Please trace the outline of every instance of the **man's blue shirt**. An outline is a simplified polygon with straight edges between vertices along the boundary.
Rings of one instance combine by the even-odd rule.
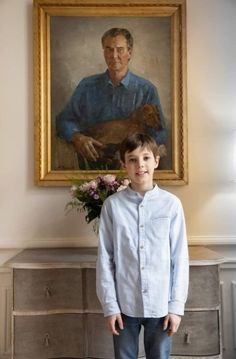
[[[152,104],[158,107],[161,119],[163,129],[159,131],[149,128],[146,132],[154,138],[158,144],[162,144],[166,142],[166,133],[164,116],[161,107],[158,93],[156,87],[149,81],[136,75],[129,71],[118,86],[114,87],[110,79],[108,71],[104,73],[95,75],[85,78],[79,83],[66,107],[57,117],[56,122],[57,132],[60,137],[68,141],[71,141],[73,134],[77,132],[81,132],[85,129],[97,123],[114,119],[119,119],[128,117],[131,113],[139,107],[146,104]]]

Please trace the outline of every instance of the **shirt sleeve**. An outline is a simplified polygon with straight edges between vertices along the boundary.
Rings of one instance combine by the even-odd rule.
[[[185,303],[187,299],[189,279],[189,260],[187,239],[185,221],[183,210],[181,203],[178,201],[177,209],[173,218],[171,222],[170,235],[171,259],[171,268],[170,299],[168,305],[168,312],[174,314],[183,315],[184,311]]]
[[[83,85],[84,84],[80,83],[75,90],[70,100],[62,112],[59,113],[56,117],[56,127],[57,135],[67,141],[71,141],[73,134],[77,132],[80,132],[80,127],[79,123],[81,115],[80,110],[80,106],[83,89]]]
[[[120,313],[120,308],[117,299],[115,284],[115,271],[114,256],[112,234],[112,220],[110,211],[108,209],[108,204],[109,203],[105,202],[102,208],[99,227],[99,235],[98,254],[96,268],[96,285],[97,295],[100,302],[102,306],[105,317],[111,315]]]

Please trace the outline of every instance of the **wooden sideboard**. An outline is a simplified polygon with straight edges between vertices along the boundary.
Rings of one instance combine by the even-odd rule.
[[[7,266],[13,268],[12,359],[32,359],[67,358],[97,358],[112,359],[113,355],[112,337],[105,328],[102,311],[96,295],[95,283],[96,248],[61,248],[59,249],[26,249],[7,262]],[[203,247],[190,247],[190,284],[188,300],[186,304],[186,310],[179,331],[173,338],[172,358],[196,358],[221,359],[220,303],[219,280],[219,264],[224,261],[217,254]],[[140,342],[140,356],[145,356],[141,337]]]

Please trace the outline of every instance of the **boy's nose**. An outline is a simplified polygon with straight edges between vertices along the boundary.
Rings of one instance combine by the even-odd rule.
[[[143,167],[144,163],[143,160],[139,160],[138,163],[138,167]]]

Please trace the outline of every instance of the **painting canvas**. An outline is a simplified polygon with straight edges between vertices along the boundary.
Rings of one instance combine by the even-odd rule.
[[[107,151],[103,149],[100,159],[92,168],[88,160],[82,167],[78,152],[72,142],[58,133],[57,119],[70,101],[75,89],[82,80],[90,76],[104,73],[107,69],[100,37],[110,28],[126,28],[134,38],[134,43],[128,70],[151,83],[157,88],[163,119],[164,117],[166,138],[161,153],[160,167],[155,171],[155,178],[163,183],[172,184],[182,184],[187,182],[186,149],[186,137],[185,88],[183,72],[184,52],[181,34],[176,34],[176,23],[184,19],[176,15],[176,8],[171,10],[163,8],[163,2],[161,7],[155,6],[156,14],[151,13],[144,6],[142,15],[135,16],[135,7],[124,9],[120,6],[119,17],[105,7],[99,16],[95,16],[93,11],[80,8],[79,3],[76,11],[68,11],[67,1],[63,2],[57,11],[53,8],[45,7],[45,2],[49,6],[52,1],[37,1],[37,6],[44,9],[44,22],[40,22],[43,31],[36,30],[39,40],[35,45],[36,54],[43,55],[42,60],[37,55],[36,64],[36,69],[40,70],[41,82],[44,86],[36,87],[36,104],[41,102],[39,96],[44,97],[45,109],[36,107],[36,182],[41,185],[67,185],[71,177],[86,179],[92,178],[101,172],[115,172],[120,171],[119,150],[118,142],[126,129],[121,126],[128,121],[144,122],[146,129],[148,121],[143,108],[140,115],[135,111],[127,118],[115,118],[112,125],[105,124],[100,130],[96,127],[85,134],[96,136],[103,135],[102,139],[108,141]],[[81,101],[80,107],[95,105]],[[39,42],[45,50],[39,53]],[[155,116],[148,107],[148,116]],[[123,9],[126,15],[121,17]],[[179,5],[185,4],[178,1]],[[94,115],[99,116],[98,111]],[[98,3],[95,7],[100,8]]]

